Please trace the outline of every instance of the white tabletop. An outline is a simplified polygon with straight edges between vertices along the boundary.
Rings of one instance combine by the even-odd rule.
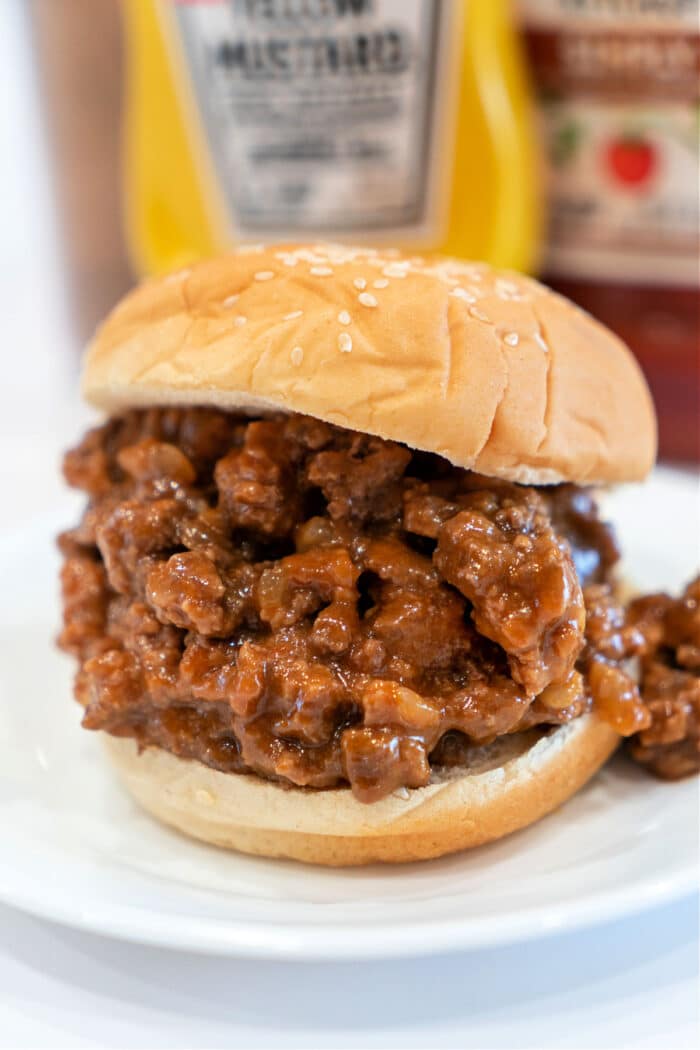
[[[291,965],[242,962],[144,948],[83,934],[0,909],[3,946],[0,951],[0,1046],[137,1048],[277,1047],[398,1047],[509,1048],[513,1050],[660,1048],[671,1050],[698,1046],[697,975],[697,906],[686,901],[627,921],[539,943],[459,955],[388,963]]]
[[[688,900],[631,919],[535,943],[474,953],[389,963],[283,965],[208,958],[131,945],[73,931],[0,907],[0,1047],[370,1047],[549,1048],[696,1047],[698,1040],[698,913],[696,901]],[[75,398],[77,354],[65,311],[58,251],[27,50],[23,0],[2,0],[0,7],[0,94],[16,104],[0,108],[0,158],[13,160],[0,166],[0,309],[6,353],[15,354],[15,366],[0,386],[0,470],[5,518],[20,501],[24,515],[43,508],[61,491],[55,466],[61,444],[80,431],[86,414]]]

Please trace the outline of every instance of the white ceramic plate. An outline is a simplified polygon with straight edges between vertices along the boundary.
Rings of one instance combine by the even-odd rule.
[[[101,759],[98,739],[78,728],[79,710],[70,698],[71,662],[51,648],[57,621],[56,559],[51,537],[71,519],[68,513],[42,518],[0,539],[0,899],[30,912],[75,926],[140,942],[243,956],[294,959],[389,957],[510,942],[577,927],[640,910],[692,891],[697,883],[698,788],[695,779],[673,784],[660,783],[618,758],[564,808],[528,830],[471,853],[407,867],[328,871],[243,857],[199,845],[161,827],[139,811],[119,789]],[[646,488],[632,486],[609,497],[609,513],[617,520],[633,579],[639,586],[676,588],[696,570],[698,512],[696,478],[660,471]]]

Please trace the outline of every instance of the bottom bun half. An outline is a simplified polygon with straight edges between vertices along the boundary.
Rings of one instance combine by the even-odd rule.
[[[548,732],[534,731],[502,738],[486,748],[475,748],[466,766],[434,770],[430,785],[419,789],[402,790],[371,805],[358,802],[348,788],[317,790],[284,787],[255,775],[225,774],[156,748],[148,748],[139,753],[136,741],[105,736],[106,750],[123,783],[141,806],[163,822],[198,840],[250,854],[330,866],[424,860],[486,843],[529,825],[561,805],[589,780],[615,750],[620,738],[609,726],[591,714]]]

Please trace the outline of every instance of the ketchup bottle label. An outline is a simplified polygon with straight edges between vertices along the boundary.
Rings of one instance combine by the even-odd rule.
[[[368,238],[434,240],[441,223],[440,204],[446,196],[440,183],[442,173],[451,169],[446,120],[452,104],[446,97],[458,79],[446,66],[454,57],[454,19],[463,5],[420,0],[176,0],[162,5],[174,62],[180,69],[187,109],[219,208],[238,238],[300,236],[309,231],[337,234],[349,231],[355,240],[366,230]]]
[[[521,19],[538,90],[548,166],[550,223],[545,267],[554,276],[682,287],[698,282],[700,79],[700,0],[520,0]]]

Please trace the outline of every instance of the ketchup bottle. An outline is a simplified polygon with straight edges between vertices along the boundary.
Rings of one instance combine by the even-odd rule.
[[[700,339],[699,258],[700,0],[519,0],[520,15],[538,94],[548,173],[549,225],[544,278],[619,333],[635,352],[651,385],[659,414],[661,456],[674,459],[698,460],[700,452]]]

